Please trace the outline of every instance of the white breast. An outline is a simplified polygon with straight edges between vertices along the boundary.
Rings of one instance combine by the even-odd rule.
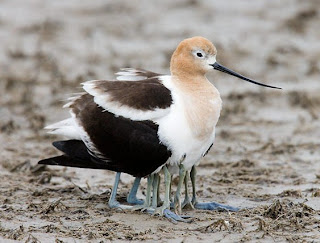
[[[197,107],[192,101],[192,97],[186,97],[186,94],[176,87],[169,77],[163,80],[163,83],[167,88],[171,90],[174,103],[170,108],[169,114],[156,121],[159,125],[158,135],[162,143],[169,147],[172,152],[172,156],[168,160],[168,165],[176,166],[180,164],[181,158],[185,157],[183,164],[188,171],[193,165],[197,164],[214,140],[215,134],[215,127],[220,114],[221,104],[220,94],[216,100],[212,97],[205,99],[206,97],[199,98]],[[204,113],[206,117],[202,117]]]

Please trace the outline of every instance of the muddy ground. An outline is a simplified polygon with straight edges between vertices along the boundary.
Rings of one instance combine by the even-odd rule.
[[[0,242],[89,242],[127,241],[164,242],[320,242],[320,84],[319,79],[320,61],[320,4],[319,0],[301,1],[297,0],[225,1],[175,1],[165,0],[155,4],[150,1],[86,1],[0,0],[0,7],[0,197]],[[52,141],[59,138],[46,134],[42,128],[46,125],[67,117],[69,113],[61,108],[69,94],[80,91],[80,82],[92,79],[111,79],[119,67],[139,67],[162,73],[168,73],[170,55],[181,40],[196,35],[202,35],[213,41],[218,49],[218,62],[260,81],[283,87],[282,91],[262,88],[213,71],[208,77],[220,91],[223,99],[223,110],[218,124],[216,142],[209,154],[201,163],[198,170],[198,196],[201,201],[215,201],[241,207],[241,211],[234,213],[185,210],[185,214],[193,216],[193,222],[174,224],[165,219],[138,212],[121,212],[109,209],[107,203],[114,177],[114,172],[37,166],[37,160],[58,154],[50,145]],[[132,183],[132,177],[123,174],[118,194],[123,201]],[[145,191],[146,183],[144,179],[138,195],[142,198]]]

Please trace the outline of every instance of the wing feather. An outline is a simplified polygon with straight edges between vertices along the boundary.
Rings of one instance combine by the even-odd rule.
[[[86,92],[94,97],[94,102],[105,110],[114,114],[117,116],[121,116],[135,120],[155,120],[166,115],[170,112],[170,107],[173,102],[171,95],[171,91],[162,84],[161,79],[156,77],[134,82],[126,81],[119,82],[117,81],[95,80],[83,83],[83,87]]]
[[[119,72],[115,73],[117,75],[116,79],[120,81],[135,81],[144,80],[150,78],[161,76],[161,74],[160,74],[142,69],[134,68],[121,68]]]

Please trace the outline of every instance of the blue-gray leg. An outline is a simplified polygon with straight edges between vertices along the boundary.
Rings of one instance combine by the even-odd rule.
[[[201,203],[197,202],[196,193],[196,185],[195,181],[196,177],[196,170],[195,166],[193,166],[190,174],[192,185],[193,192],[192,203],[194,206],[194,208],[204,210],[209,210],[228,211],[234,211],[234,212],[239,210],[239,208],[234,207],[227,205],[220,204],[216,202]]]
[[[157,196],[157,206],[162,204],[162,203],[160,195],[160,188],[161,178],[159,173],[159,178],[157,179],[159,179],[158,183]]]
[[[164,174],[165,190],[165,194],[164,201],[162,206],[155,209],[154,214],[157,215],[164,216],[174,223],[177,223],[178,221],[183,222],[190,222],[190,220],[185,219],[190,217],[179,216],[171,211],[170,210],[170,198],[171,180],[171,176],[166,166],[164,166],[163,169]]]
[[[154,212],[155,215],[158,215],[163,216],[164,214],[164,210],[169,209],[170,207],[170,192],[171,176],[169,171],[165,165],[162,169],[164,173],[165,191],[164,200],[162,206],[156,208]]]
[[[117,190],[119,183],[121,173],[119,172],[117,172],[116,175],[114,185],[112,189],[108,204],[110,208],[128,209],[132,207],[131,206],[125,205],[120,204],[116,199],[117,191]]]
[[[196,179],[196,170],[195,166],[193,166],[190,173],[190,176],[192,184],[192,203],[193,205],[197,204],[196,191],[196,185],[195,181]]]
[[[137,192],[140,184],[141,178],[142,177],[136,177],[134,181],[133,185],[127,197],[127,202],[131,204],[138,205],[142,205],[144,202],[144,200],[138,199],[137,196]]]
[[[160,180],[160,176],[159,174],[155,174],[154,177],[153,185],[152,204],[152,208],[157,208],[158,204],[158,198],[159,194],[158,193]]]
[[[179,179],[177,188],[176,193],[174,199],[174,212],[177,214],[181,214],[181,201],[180,196],[181,198],[181,188],[184,182],[185,177],[186,173],[186,172],[185,168],[183,164],[180,164],[179,167]]]
[[[151,205],[151,193],[153,184],[154,176],[155,175],[151,174],[147,177],[147,185],[146,198],[143,205],[136,205],[132,207],[132,210],[137,210],[146,211],[146,210],[148,211]]]
[[[181,207],[183,208],[188,207],[192,209],[194,209],[194,207],[192,201],[190,199],[188,191],[188,183],[190,178],[190,174],[189,171],[187,171],[185,177],[184,181],[185,187],[185,198],[183,202]]]

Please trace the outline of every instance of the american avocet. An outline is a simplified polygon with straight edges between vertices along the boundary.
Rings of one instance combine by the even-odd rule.
[[[198,203],[196,197],[195,183],[196,167],[199,163],[201,158],[205,156],[213,145],[216,124],[220,115],[221,103],[220,95],[218,91],[207,79],[204,75],[209,71],[215,69],[237,77],[249,82],[266,87],[280,89],[277,87],[262,84],[247,78],[223,66],[216,62],[216,49],[211,42],[201,37],[194,37],[181,42],[172,56],[170,69],[172,76],[164,80],[164,85],[170,89],[173,100],[173,104],[169,114],[160,118],[156,123],[160,124],[158,133],[161,141],[165,141],[165,143],[173,153],[168,162],[170,172],[179,170],[179,181],[177,191],[175,197],[175,211],[180,213],[180,191],[187,171],[190,173],[193,191],[192,202],[189,198],[186,190],[185,200],[182,205],[190,204],[199,209],[207,209],[212,210],[217,208],[231,210],[236,210],[236,208],[216,203]],[[118,80],[138,80],[156,77],[160,78],[165,76],[147,71],[134,69],[124,69],[116,74],[121,75]],[[185,183],[186,184],[189,176],[188,172]]]
[[[204,75],[209,71],[215,69],[259,85],[272,88],[276,87],[262,84],[247,78],[228,69],[216,62],[216,49],[210,41],[202,37],[194,37],[185,40],[180,43],[172,56],[170,65],[171,75],[159,75],[148,71],[132,69],[126,69],[119,73],[118,81],[94,80],[83,83],[83,88],[85,92],[73,98],[64,106],[70,109],[71,118],[48,127],[53,133],[69,135],[73,140],[60,142],[63,146],[55,146],[65,153],[64,155],[42,161],[39,163],[105,169],[127,173],[139,178],[149,175],[148,180],[148,197],[153,181],[153,175],[159,172],[163,167],[166,177],[166,189],[164,205],[156,210],[160,214],[170,207],[169,195],[170,181],[170,173],[166,166],[171,170],[179,168],[179,183],[175,199],[175,207],[180,209],[180,189],[184,181],[186,171],[191,171],[191,177],[193,184],[193,202],[196,203],[195,192],[195,167],[210,148],[213,143],[215,135],[215,127],[219,118],[222,103],[219,92],[207,79]],[[151,205],[149,198],[145,206]],[[135,82],[129,81],[139,79]]]

